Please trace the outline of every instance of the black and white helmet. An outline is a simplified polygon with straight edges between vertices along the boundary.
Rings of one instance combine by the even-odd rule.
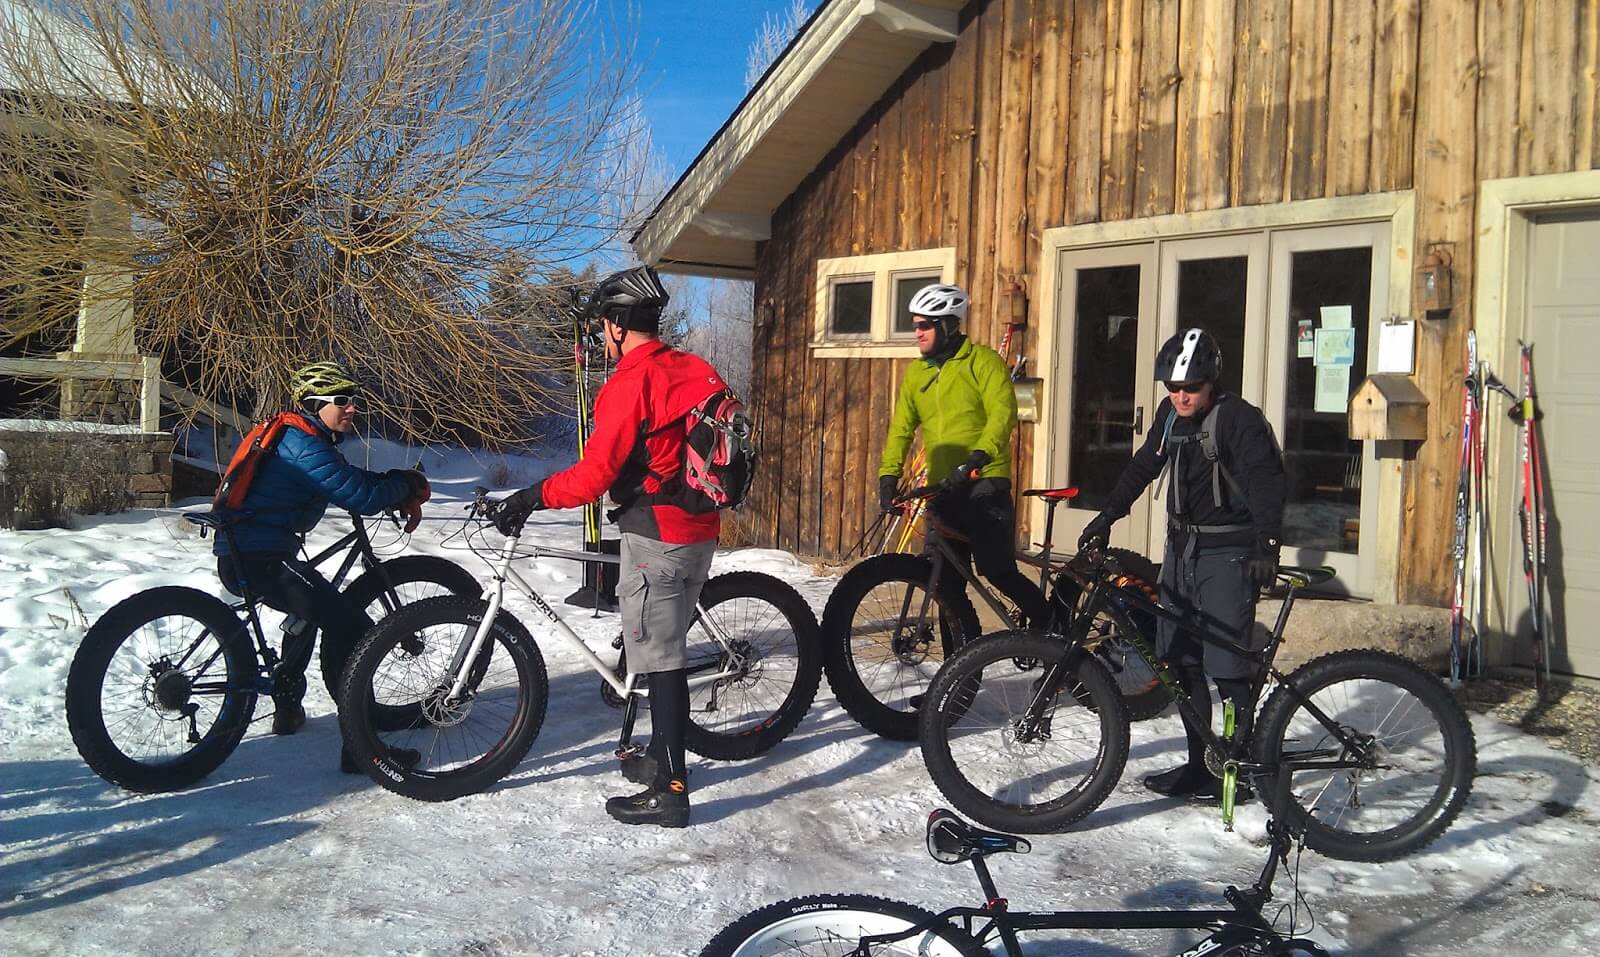
[[[908,308],[912,315],[930,318],[949,318],[959,322],[964,321],[968,315],[969,298],[966,292],[958,286],[948,284],[934,283],[923,287],[916,292],[910,301]]]
[[[607,319],[620,328],[655,332],[659,325],[659,317],[670,298],[657,273],[652,267],[641,265],[609,275],[599,281],[586,301],[588,316]]]
[[[1154,380],[1174,382],[1213,381],[1219,378],[1222,364],[1221,350],[1214,337],[1201,328],[1187,328],[1168,339],[1158,353],[1155,364]]]

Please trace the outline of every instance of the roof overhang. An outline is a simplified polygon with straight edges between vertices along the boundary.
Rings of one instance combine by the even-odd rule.
[[[827,0],[770,68],[670,190],[630,241],[639,259],[667,272],[748,279],[754,275],[756,243],[770,238],[772,213],[930,44],[955,41],[964,0]]]

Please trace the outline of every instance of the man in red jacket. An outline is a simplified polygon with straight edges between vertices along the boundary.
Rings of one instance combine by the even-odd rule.
[[[669,298],[654,269],[643,265],[604,278],[590,296],[589,311],[602,319],[607,354],[618,364],[596,398],[594,432],[579,463],[503,500],[496,506],[495,523],[504,534],[515,533],[534,509],[580,507],[607,492],[618,506],[622,562],[618,589],[627,663],[632,672],[647,675],[653,736],[644,755],[622,762],[624,777],[647,788],[639,794],[609,798],[606,811],[623,823],[684,827],[689,817],[684,750],[689,708],[686,662],[686,632],[711,562],[721,523],[717,512],[692,513],[664,499],[663,486],[679,472],[690,409],[727,386],[712,367],[699,357],[669,348],[658,338],[659,318]]]

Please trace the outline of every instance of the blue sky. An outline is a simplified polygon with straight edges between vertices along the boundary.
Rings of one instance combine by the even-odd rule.
[[[746,54],[764,19],[788,9],[789,0],[639,0],[638,56],[644,70],[641,81],[646,111],[653,125],[656,144],[677,178],[743,98]]]

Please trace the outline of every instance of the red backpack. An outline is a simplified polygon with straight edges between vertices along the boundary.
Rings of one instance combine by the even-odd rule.
[[[258,468],[266,456],[271,454],[286,429],[292,427],[311,435],[318,435],[318,430],[303,414],[284,411],[253,427],[233,454],[220,482],[212,504],[213,509],[241,509]]]
[[[671,503],[692,514],[737,508],[745,501],[754,479],[759,452],[752,440],[753,424],[741,400],[730,389],[722,389],[699,401],[682,419],[685,431],[678,474],[665,482],[662,490],[653,497],[654,501]],[[656,434],[679,424],[675,422],[650,434]]]

